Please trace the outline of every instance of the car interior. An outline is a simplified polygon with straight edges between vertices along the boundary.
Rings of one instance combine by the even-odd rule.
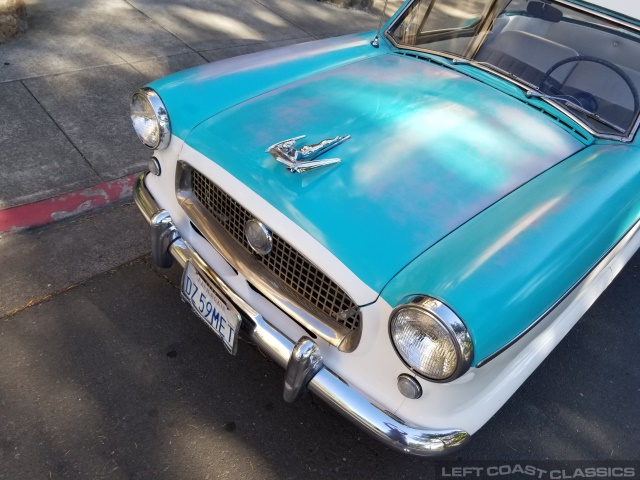
[[[496,20],[489,36],[477,53],[475,59],[488,62],[516,75],[547,93],[574,97],[583,107],[622,127],[629,126],[638,108],[638,87],[640,83],[640,38],[613,27],[595,24],[571,12],[571,17],[560,9],[542,2],[530,1],[527,5],[526,14],[505,13]]]
[[[582,108],[584,117],[600,117],[610,124],[589,122],[599,133],[621,135],[631,130],[640,105],[638,90],[640,86],[640,29],[625,28],[608,20],[556,3],[534,0],[520,0],[491,2],[484,0],[436,0],[431,2],[420,2],[413,12],[409,12],[393,34],[399,42],[433,51],[447,52],[494,66],[530,85],[540,93],[567,101]],[[415,22],[413,17],[424,18],[421,23]],[[487,24],[486,18],[494,20]],[[461,3],[467,10],[460,8]]]

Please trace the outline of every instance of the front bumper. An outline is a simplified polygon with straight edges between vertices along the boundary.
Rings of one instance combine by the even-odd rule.
[[[391,416],[374,405],[358,392],[353,389],[323,364],[318,348],[311,339],[305,338],[295,343],[267,322],[261,315],[230,288],[189,244],[181,237],[168,213],[160,208],[145,186],[145,173],[137,181],[134,191],[134,197],[137,205],[151,226],[152,254],[155,264],[167,268],[175,258],[183,267],[190,262],[222,293],[232,302],[243,317],[243,333],[265,353],[286,370],[284,394],[287,401],[295,400],[307,388],[355,424],[391,448],[410,454],[422,456],[432,456],[450,453],[466,444],[471,437],[467,432],[457,429],[435,430],[409,426],[397,418]]]

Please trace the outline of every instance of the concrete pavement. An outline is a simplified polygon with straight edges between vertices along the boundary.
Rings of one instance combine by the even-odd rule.
[[[197,65],[241,54],[337,35],[377,28],[378,16],[355,10],[348,10],[314,0],[220,0],[213,2],[194,0],[27,0],[29,30],[19,38],[0,45],[0,169],[0,211],[66,194],[124,177],[144,169],[150,152],[141,145],[131,128],[128,111],[130,96],[135,89],[156,78]],[[383,2],[379,0],[372,12],[377,14]],[[395,0],[387,13],[400,2]]]

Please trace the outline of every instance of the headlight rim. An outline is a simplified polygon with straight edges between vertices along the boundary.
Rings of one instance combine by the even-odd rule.
[[[412,295],[404,298],[402,302],[391,311],[388,323],[388,330],[391,343],[396,353],[405,366],[414,374],[423,379],[433,383],[449,383],[465,374],[471,366],[474,356],[474,345],[467,327],[460,317],[449,307],[443,302],[436,298],[425,295]],[[393,319],[399,311],[408,308],[414,308],[421,310],[434,319],[445,328],[453,342],[457,358],[456,368],[450,376],[443,379],[431,378],[409,364],[400,352],[395,342],[392,331]]]
[[[165,149],[169,146],[172,136],[170,118],[166,107],[157,92],[149,87],[142,87],[135,91],[132,96],[131,104],[133,105],[133,99],[138,95],[143,96],[149,103],[154,112],[159,128],[159,135],[158,142],[154,145],[150,145],[144,142],[136,132],[136,134],[141,141],[142,144],[153,150],[161,150]]]

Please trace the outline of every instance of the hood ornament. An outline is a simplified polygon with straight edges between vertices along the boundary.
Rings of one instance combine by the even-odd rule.
[[[291,173],[303,173],[310,170],[334,164],[340,163],[341,159],[337,158],[314,160],[319,156],[349,139],[351,135],[341,136],[337,136],[333,138],[323,140],[316,144],[302,146],[297,150],[295,145],[297,141],[307,136],[303,135],[274,144],[265,151],[271,154],[277,161],[283,163]]]

